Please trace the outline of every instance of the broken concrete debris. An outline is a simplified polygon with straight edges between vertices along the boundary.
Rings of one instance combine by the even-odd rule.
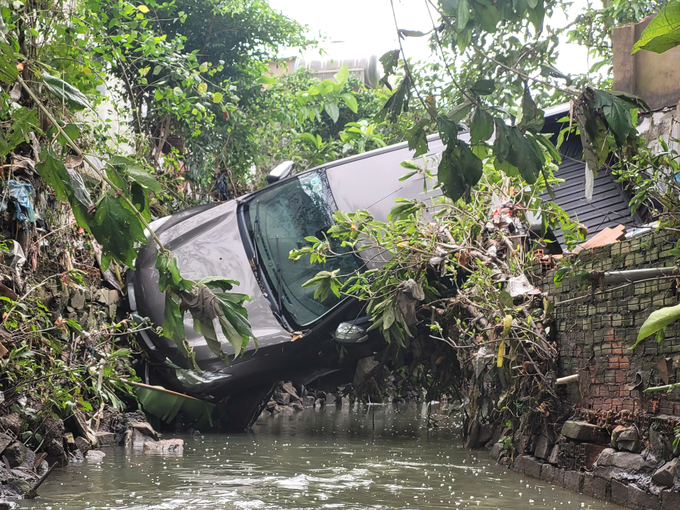
[[[680,506],[680,459],[676,456],[669,460],[660,455],[661,451],[658,444],[656,454],[650,438],[656,434],[656,441],[661,442],[655,424],[646,430],[631,420],[631,416],[626,413],[622,416],[610,417],[611,424],[593,423],[584,420],[585,416],[577,416],[563,424],[554,446],[550,447],[550,438],[544,435],[529,439],[524,443],[534,445],[533,456],[527,452],[519,452],[506,448],[512,444],[501,439],[487,445],[493,458],[521,473],[599,499],[612,502],[631,509],[677,510]],[[667,449],[665,455],[672,455]]]
[[[334,391],[329,392],[309,389],[301,385],[295,385],[290,382],[280,382],[277,385],[270,399],[265,406],[264,412],[274,415],[281,413],[286,413],[303,411],[306,408],[318,408],[326,406],[349,405],[349,398],[345,396],[344,388],[339,388]]]
[[[158,434],[148,422],[141,412],[121,413],[111,409],[102,409],[103,420],[97,424],[98,430],[93,430],[95,424],[93,419],[88,420],[81,411],[76,410],[71,418],[66,423],[51,416],[42,420],[34,429],[42,435],[44,445],[40,453],[36,453],[18,439],[21,428],[17,428],[13,415],[4,415],[0,421],[0,427],[4,428],[4,432],[0,432],[0,481],[3,498],[13,499],[36,497],[37,489],[47,477],[53,467],[66,465],[69,461],[77,463],[85,461],[92,463],[104,462],[106,455],[105,448],[124,445],[142,448],[145,453],[179,455],[183,454],[183,441],[179,439],[170,439],[160,440]],[[0,510],[7,500],[0,498]]]

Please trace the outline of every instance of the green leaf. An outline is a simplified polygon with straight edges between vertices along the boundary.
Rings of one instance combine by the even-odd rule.
[[[357,113],[358,111],[358,103],[356,98],[351,94],[343,94],[341,97],[347,106],[353,113]]]
[[[36,167],[42,179],[50,186],[54,189],[57,199],[65,202],[70,200],[70,179],[67,170],[63,163],[48,153],[44,161],[40,162]]]
[[[203,82],[199,84],[197,88],[200,95],[207,93],[207,84],[204,82]]]
[[[140,5],[137,7],[139,11],[146,14],[146,13],[150,12],[149,8],[147,6],[143,5]]]
[[[324,103],[324,110],[328,115],[334,123],[336,123],[339,117],[339,109],[337,104],[335,103]]]
[[[8,84],[12,84],[18,78],[17,57],[13,50],[12,46],[0,38],[0,80]]]
[[[220,92],[216,92],[214,93],[213,94],[213,103],[220,103],[223,99],[223,94]]]
[[[474,9],[477,15],[478,22],[485,31],[490,33],[494,33],[498,24],[501,20],[501,14],[492,2],[488,0],[475,0],[473,6]]]
[[[229,279],[223,277],[211,276],[212,277],[207,277],[201,280],[196,284],[200,285],[204,285],[211,289],[218,288],[223,291],[230,291],[234,286],[238,286],[240,283],[237,281]]]
[[[545,121],[543,110],[539,109],[534,102],[528,87],[525,87],[522,99],[522,118],[519,126],[522,131],[528,130],[534,133],[538,133],[542,130]]]
[[[518,168],[521,175],[528,184],[534,184],[540,175],[544,162],[543,156],[537,146],[533,143],[522,133],[518,127],[515,126],[508,128],[508,135],[509,149],[507,158],[508,162]]]
[[[184,279],[181,275],[177,266],[176,260],[169,252],[163,251],[158,251],[156,255],[157,260],[155,266],[159,273],[158,280],[158,287],[161,292],[169,291],[190,291],[195,286],[193,281]]]
[[[163,188],[156,178],[150,173],[131,159],[118,156],[114,156],[109,159],[108,163],[113,166],[124,165],[126,172],[133,180],[158,194],[162,192]]]
[[[453,140],[457,138],[458,131],[458,127],[457,123],[451,120],[447,117],[442,115],[438,115],[437,120],[438,130],[442,141],[446,146]]]
[[[492,79],[478,79],[469,90],[476,95],[488,95],[492,94],[495,90],[495,81]]]
[[[509,310],[513,308],[514,304],[513,303],[513,299],[510,294],[506,291],[501,291],[499,294],[499,302],[502,306],[504,308]]]
[[[632,55],[642,49],[658,53],[662,53],[676,46],[680,45],[680,0],[670,0],[661,10],[657,16],[652,20],[642,33],[639,40],[635,43],[632,50]]]
[[[137,254],[135,243],[146,244],[147,240],[142,222],[125,202],[123,197],[106,193],[100,200],[93,219],[88,222],[91,232],[102,247],[103,251],[110,253],[120,262],[132,267]]]
[[[53,76],[46,72],[41,73],[41,79],[51,93],[63,100],[73,109],[80,110],[87,108],[92,108],[85,95],[76,88],[59,78]]]
[[[480,106],[477,106],[474,111],[470,124],[470,133],[472,143],[489,140],[494,132],[494,119],[487,111]]]
[[[493,152],[499,162],[502,163],[507,159],[510,149],[509,128],[501,118],[495,118],[494,121],[496,135],[493,146]]]
[[[349,77],[349,69],[347,65],[343,64],[334,76],[336,82],[340,85],[344,84],[348,79]]]
[[[594,107],[601,109],[610,128],[619,144],[623,144],[631,134],[634,134],[634,126],[631,111],[638,106],[631,103],[626,100],[602,90],[594,90]]]
[[[170,293],[166,293],[165,298],[164,311],[162,329],[162,336],[168,338],[174,342],[180,350],[187,358],[191,358],[190,349],[186,340],[186,333],[183,319],[185,314],[181,311],[179,298]]]
[[[402,29],[398,29],[398,34],[402,37],[422,37],[426,34],[425,33],[421,31],[417,31]]]
[[[460,123],[470,112],[474,106],[473,103],[467,100],[455,106],[447,113],[447,117],[452,121],[456,123]]]
[[[545,9],[544,0],[539,0],[535,8],[528,10],[529,19],[538,34],[540,32],[543,30],[543,26],[545,15]]]
[[[460,140],[456,140],[454,144],[447,147],[442,156],[438,169],[438,181],[442,185],[445,195],[455,201],[465,195],[469,190],[473,186],[478,182],[482,175],[483,171],[483,162],[470,150],[469,146]]]
[[[674,306],[662,308],[651,313],[641,327],[634,345],[630,349],[635,348],[641,341],[650,336],[665,329],[668,325],[680,319],[680,304]]]
[[[470,16],[470,6],[468,0],[458,0],[458,3],[456,11],[456,22],[457,32],[461,32],[466,26],[469,20]]]

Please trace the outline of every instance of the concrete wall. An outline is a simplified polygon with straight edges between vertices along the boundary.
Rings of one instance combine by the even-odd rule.
[[[642,32],[653,18],[649,17],[639,23],[626,25],[614,28],[612,35],[613,57],[613,89],[634,94],[644,99],[653,110],[676,105],[680,92],[680,46],[660,54],[642,50],[631,57],[631,52],[634,44],[639,38]]]
[[[671,357],[670,383],[680,382],[680,321],[668,326],[664,339],[660,344],[653,338],[645,339],[634,351],[628,348],[634,344],[640,327],[654,309],[679,303],[675,279],[641,282],[623,287],[615,285],[594,289],[590,286],[584,289],[577,283],[565,280],[557,287],[553,281],[554,272],[548,272],[542,280],[543,291],[548,291],[555,301],[556,327],[556,340],[559,347],[562,375],[581,374],[580,384],[567,385],[568,399],[581,408],[602,411],[645,411],[650,413],[680,416],[680,389],[667,396],[659,392],[645,394],[629,388],[639,371],[646,387],[664,384],[659,372],[659,362]],[[579,261],[581,268],[591,271],[603,271],[672,266],[676,263],[671,251],[680,237],[680,232],[668,229],[637,237],[623,242],[584,251],[570,258],[571,262]]]

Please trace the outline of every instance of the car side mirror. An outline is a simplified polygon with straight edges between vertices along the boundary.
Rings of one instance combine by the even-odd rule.
[[[293,161],[285,161],[278,165],[267,175],[266,180],[267,183],[270,184],[274,183],[291,175],[294,164]]]
[[[367,330],[369,325],[369,317],[363,317],[351,322],[343,322],[339,324],[333,336],[334,340],[340,343],[347,344],[356,344],[365,342],[368,338]]]

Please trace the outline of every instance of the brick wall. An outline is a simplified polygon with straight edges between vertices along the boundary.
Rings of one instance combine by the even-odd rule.
[[[548,291],[556,304],[556,340],[559,346],[561,375],[581,374],[580,384],[568,384],[565,390],[570,401],[584,408],[602,411],[639,411],[680,416],[680,389],[668,395],[658,392],[644,394],[628,387],[640,372],[645,387],[665,384],[659,376],[658,364],[668,357],[673,361],[668,383],[680,382],[680,321],[667,327],[664,340],[659,344],[653,336],[645,340],[633,350],[629,349],[635,342],[640,327],[654,309],[679,303],[674,279],[639,282],[628,286],[612,285],[583,288],[580,284],[566,279],[557,287],[553,281],[554,272],[550,271],[540,281],[544,291]],[[680,233],[666,229],[637,237],[623,242],[584,251],[569,258],[571,262],[580,261],[580,267],[589,271],[606,271],[671,266],[675,265],[675,257],[670,253],[680,238]]]

